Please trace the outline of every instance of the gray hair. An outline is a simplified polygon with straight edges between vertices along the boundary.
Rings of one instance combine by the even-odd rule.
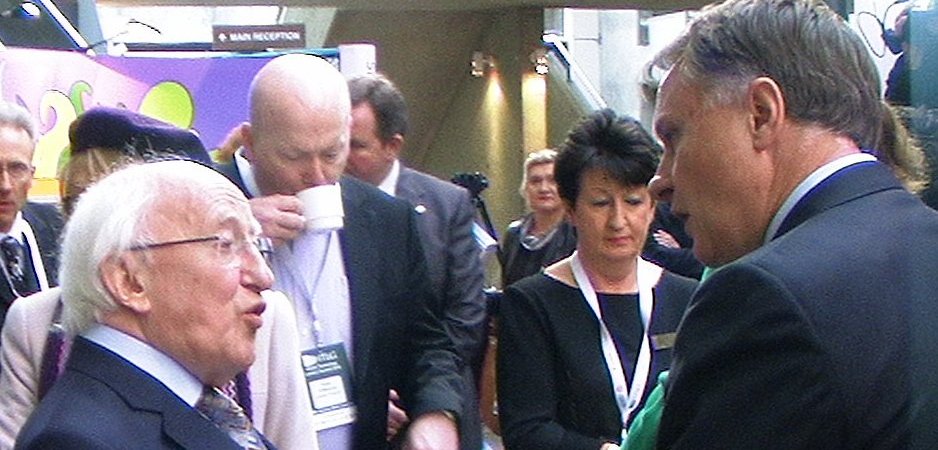
[[[718,5],[705,8],[684,34],[656,57],[655,62],[659,67],[681,71],[681,75],[705,87],[710,101],[724,103],[739,99],[754,78],[763,76],[771,78],[779,85],[785,98],[787,114],[798,122],[817,125],[853,139],[861,148],[872,149],[878,144],[886,110],[879,93],[880,82],[877,70],[861,40],[838,15],[819,0],[729,0]]]
[[[4,126],[18,128],[24,130],[28,135],[31,141],[35,142],[37,138],[36,133],[36,125],[30,113],[26,109],[19,105],[14,103],[4,101],[0,101],[0,126]]]
[[[117,310],[118,304],[104,284],[100,272],[101,264],[136,245],[150,241],[152,219],[162,214],[158,207],[166,204],[158,201],[171,195],[175,198],[208,198],[206,191],[219,184],[229,185],[231,190],[237,191],[236,187],[215,171],[198,163],[180,160],[170,160],[144,164],[133,164],[117,171],[100,180],[82,194],[66,226],[63,238],[59,281],[62,287],[63,315],[66,329],[71,334],[81,333],[95,323],[100,322],[106,313]]]
[[[521,183],[519,187],[519,192],[522,197],[525,197],[525,189],[530,168],[536,165],[545,164],[551,164],[555,163],[558,153],[553,149],[548,148],[529,153],[526,158],[523,164],[523,171]]]

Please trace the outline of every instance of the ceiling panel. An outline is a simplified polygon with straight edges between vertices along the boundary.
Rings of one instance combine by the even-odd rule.
[[[334,7],[344,10],[480,10],[522,6],[599,8],[608,9],[639,9],[662,10],[698,8],[712,2],[697,0],[399,0],[395,1],[377,0],[225,0],[224,6],[269,5],[300,7]],[[220,6],[218,1],[196,0],[100,0],[98,4],[120,6]]]

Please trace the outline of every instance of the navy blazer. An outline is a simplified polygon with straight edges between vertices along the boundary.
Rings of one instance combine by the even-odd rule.
[[[54,449],[58,448],[79,449],[128,448],[141,449],[240,449],[236,442],[151,376],[112,352],[79,336],[75,341],[63,376],[40,403],[18,435],[16,449]]]
[[[481,355],[485,335],[486,315],[483,282],[484,275],[478,247],[472,233],[475,211],[472,205],[469,192],[464,188],[406,167],[402,166],[396,189],[396,196],[409,201],[417,214],[417,224],[427,261],[428,271],[433,292],[439,293],[444,323],[464,361],[476,361]]]
[[[474,449],[482,447],[481,420],[476,383],[480,373],[486,335],[487,316],[483,287],[484,276],[479,247],[472,236],[475,212],[469,192],[464,188],[401,165],[395,195],[410,202],[417,214],[417,225],[425,253],[432,292],[438,294],[440,304],[437,310],[465,365],[463,380],[466,390],[463,397],[464,411],[460,422],[461,448]]]
[[[642,257],[657,264],[674,273],[699,280],[702,275],[704,266],[696,257],[693,252],[693,239],[685,229],[683,221],[672,213],[670,202],[658,202],[656,205],[655,216],[649,228],[649,232],[642,253]],[[672,248],[658,243],[653,234],[660,230],[669,233],[679,244],[680,248]]]
[[[353,433],[353,448],[367,450],[386,448],[387,405],[389,388],[399,387],[405,407],[411,419],[429,411],[449,410],[459,415],[463,411],[460,395],[464,388],[460,374],[462,362],[432,305],[439,303],[430,290],[426,264],[412,208],[403,200],[391,197],[374,187],[344,175],[340,181],[345,220],[339,235],[349,285],[354,346],[353,359],[353,394],[358,414]],[[233,162],[219,167],[219,171],[244,189],[243,181]]]
[[[60,235],[64,225],[63,218],[56,205],[41,203],[27,202],[21,211],[24,219],[31,227],[39,248],[38,248],[46,274],[46,278],[50,287],[57,286],[59,249]],[[9,307],[16,298],[9,285],[0,274],[0,328],[4,322]]]
[[[743,258],[716,271],[697,291],[680,326],[658,438],[658,448],[691,449],[721,448],[806,449],[910,448],[913,425],[922,431],[923,448],[933,448],[936,442],[938,396],[937,379],[938,321],[938,214],[906,191],[884,165],[870,161],[842,169],[810,191],[793,209],[772,241]]]

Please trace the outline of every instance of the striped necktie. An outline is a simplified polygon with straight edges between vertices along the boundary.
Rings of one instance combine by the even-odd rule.
[[[252,450],[266,450],[267,448],[259,432],[254,429],[250,420],[239,405],[217,388],[206,386],[201,397],[195,406],[198,411],[229,436],[241,447]]]
[[[24,251],[24,246],[14,237],[7,235],[0,242],[0,255],[2,255],[4,266],[4,270],[8,277],[15,291],[16,296],[23,297],[27,296],[38,291],[34,274],[30,267],[27,267],[27,260]]]

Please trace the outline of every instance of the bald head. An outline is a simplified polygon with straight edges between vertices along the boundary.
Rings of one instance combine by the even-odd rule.
[[[350,103],[346,80],[332,64],[320,57],[302,54],[291,54],[275,58],[259,71],[252,82],[250,94],[251,114],[251,121],[255,128],[271,118],[276,119],[277,112],[285,107],[291,100],[311,110],[322,114],[332,111],[336,114],[349,115]]]
[[[275,58],[260,70],[252,83],[250,92],[251,122],[245,130],[247,156],[253,165],[258,186],[264,195],[277,193],[291,195],[306,188],[336,182],[344,169],[349,148],[350,103],[346,80],[330,63],[323,59],[312,55],[291,54]]]

